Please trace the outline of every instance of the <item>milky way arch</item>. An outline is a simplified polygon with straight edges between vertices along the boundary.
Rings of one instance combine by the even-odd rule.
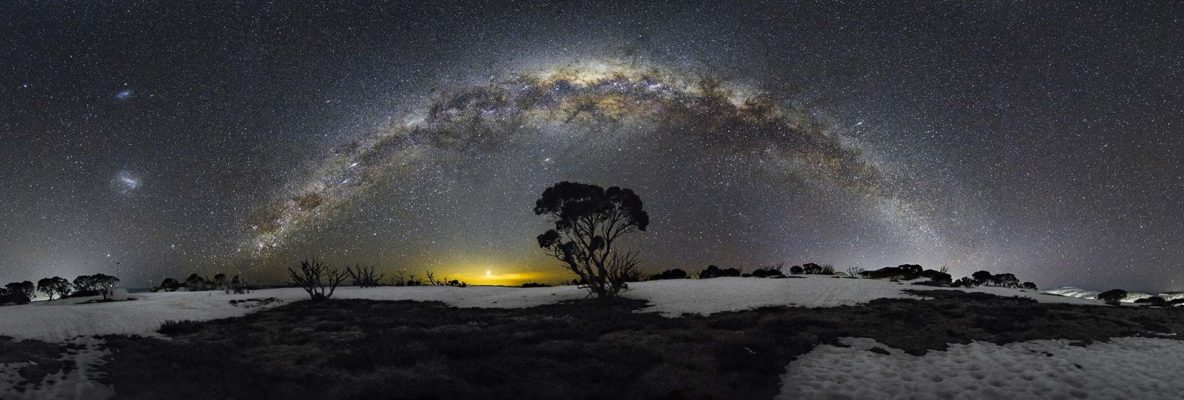
[[[288,184],[272,201],[260,207],[248,218],[240,251],[257,260],[285,247],[291,240],[307,233],[308,227],[331,220],[381,183],[411,179],[445,157],[464,157],[492,151],[509,143],[528,143],[550,127],[561,127],[573,137],[591,135],[640,135],[702,143],[705,151],[734,154],[760,159],[775,174],[821,186],[835,187],[865,199],[866,204],[908,236],[932,243],[940,240],[928,220],[900,195],[895,182],[842,133],[776,96],[705,78],[688,77],[667,69],[585,63],[530,71],[512,78],[450,90],[430,98],[426,105],[395,126],[342,145],[302,179]]]

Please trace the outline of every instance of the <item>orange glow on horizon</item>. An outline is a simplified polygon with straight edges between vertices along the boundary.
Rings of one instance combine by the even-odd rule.
[[[517,286],[530,282],[554,284],[570,280],[562,270],[546,271],[501,272],[497,267],[472,267],[461,269],[469,272],[449,276],[449,279],[457,279],[472,285]]]

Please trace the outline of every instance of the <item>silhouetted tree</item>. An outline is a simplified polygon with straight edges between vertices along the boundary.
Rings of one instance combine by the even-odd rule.
[[[6,284],[5,287],[8,291],[11,302],[15,304],[26,304],[30,303],[35,293],[36,287],[32,281],[23,281],[21,282],[14,282]]]
[[[858,278],[863,277],[862,276],[865,271],[865,269],[860,267],[851,267],[846,270],[849,277],[856,278]]]
[[[75,296],[92,296],[98,294],[94,277],[90,275],[80,275],[73,280]]]
[[[169,291],[175,291],[185,285],[175,279],[170,277],[163,280],[158,287],[158,290]]]
[[[196,273],[192,273],[186,280],[185,283],[190,291],[194,291],[205,290],[209,284],[207,279],[203,277]]]
[[[1038,288],[1036,284],[1032,282],[1023,282],[1022,284],[1022,288],[1029,290],[1038,290]]]
[[[405,282],[405,286],[423,286],[424,282],[420,279],[417,278],[416,274],[409,274]]]
[[[823,271],[823,267],[817,264],[813,263],[807,263],[802,266],[805,274],[821,274]]]
[[[1013,274],[1009,273],[1003,273],[995,275],[990,278],[991,281],[994,286],[1012,288],[1016,288],[1020,287],[1020,282],[1017,277]]]
[[[582,280],[586,281],[588,289],[599,297],[615,296],[624,287],[629,279],[638,277],[636,254],[616,252],[613,247],[621,237],[630,233],[645,230],[650,222],[642,201],[632,190],[613,187],[606,189],[594,185],[571,182],[560,182],[546,189],[536,203],[534,210],[535,214],[549,216],[555,228],[537,236],[538,244]]]
[[[790,273],[793,275],[802,275],[804,272],[804,268],[800,266],[795,265],[790,268]]]
[[[1102,300],[1108,304],[1113,305],[1120,305],[1121,300],[1125,299],[1127,295],[1127,291],[1120,289],[1113,289],[1108,291],[1103,292],[1098,295],[1098,299]]]
[[[392,273],[391,280],[391,285],[397,287],[406,286],[406,279],[404,270],[398,269],[400,270],[396,270]]]
[[[977,287],[988,283],[992,281],[992,275],[989,271],[979,270],[981,271],[974,272],[971,276]]]
[[[37,284],[37,290],[48,295],[50,302],[54,299],[55,295],[59,297],[64,297],[69,294],[71,287],[70,281],[60,277],[56,276],[51,278],[44,278],[39,280]]]
[[[384,274],[377,273],[375,266],[365,266],[357,263],[354,267],[347,267],[347,272],[352,279],[354,285],[364,288],[368,287],[379,286]]]
[[[213,281],[214,289],[216,290],[220,289],[224,290],[227,295],[230,292],[229,287],[227,280],[227,276],[223,273],[218,273],[213,277]]]
[[[112,293],[112,289],[117,285],[120,279],[114,276],[99,273],[92,275],[96,290],[98,290],[105,301]]]
[[[292,282],[306,291],[312,300],[325,300],[331,298],[337,286],[347,278],[347,274],[335,268],[331,268],[319,260],[314,259],[310,260],[306,259],[300,263],[300,272],[288,267],[289,276]]]
[[[415,274],[407,275],[405,270],[396,270],[391,278],[392,286],[422,286],[423,282],[421,280],[417,279]]]
[[[245,279],[240,278],[240,276],[236,274],[232,279],[230,283],[231,288],[235,294],[242,294],[247,292],[247,283]]]

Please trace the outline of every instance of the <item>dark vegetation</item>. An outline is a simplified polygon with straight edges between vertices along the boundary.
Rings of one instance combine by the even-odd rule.
[[[945,290],[913,291],[927,299],[880,299],[866,305],[818,309],[780,307],[673,319],[635,311],[645,306],[640,300],[594,299],[522,309],[468,309],[431,303],[348,300],[298,302],[237,318],[205,322],[174,322],[161,328],[170,340],[120,336],[105,337],[113,354],[103,368],[107,383],[119,388],[121,399],[255,398],[259,399],[428,398],[448,399],[771,398],[777,393],[784,366],[821,343],[835,344],[841,337],[869,337],[914,355],[976,340],[1001,344],[1018,341],[1061,338],[1082,344],[1124,336],[1163,336],[1184,330],[1184,313],[1168,308],[1116,308],[1037,303],[1033,300]]]
[[[1120,289],[1113,289],[1100,293],[1097,297],[1102,300],[1108,304],[1113,305],[1120,305],[1121,300],[1125,299],[1128,293],[1124,290]]]
[[[1168,306],[1170,303],[1163,298],[1158,296],[1151,296],[1153,297],[1144,298],[1136,300],[1135,303],[1140,304],[1145,304],[1153,306],[1161,307]]]
[[[848,274],[853,276],[857,274],[861,277],[873,279],[888,279],[894,281],[912,281],[920,279],[926,279],[913,284],[942,287],[967,287],[990,286],[1013,288],[1020,288],[1030,290],[1037,290],[1037,286],[1031,282],[1022,282],[1012,273],[993,274],[988,271],[977,271],[969,277],[964,277],[954,281],[945,266],[938,270],[924,269],[921,265],[911,264],[904,264],[896,267],[887,267],[869,271],[856,268],[850,269]]]
[[[467,287],[469,285],[465,282],[455,279],[448,279],[447,277],[441,278],[436,278],[435,273],[429,269],[425,274],[427,280],[427,284],[433,286]]]
[[[698,277],[700,279],[708,279],[722,277],[737,277],[741,276],[741,271],[736,268],[730,268],[722,269],[714,265],[709,265],[707,268],[699,272]]]
[[[113,289],[119,282],[119,278],[101,273],[93,275],[82,275],[75,278],[72,282],[64,278],[57,276],[39,279],[35,285],[32,281],[10,282],[0,289],[0,305],[18,305],[30,303],[38,291],[45,294],[51,300],[72,297],[80,297],[102,295],[105,301]]]
[[[835,271],[834,267],[830,265],[820,265],[813,263],[807,263],[802,266],[803,274],[833,275]]]
[[[19,392],[23,392],[27,385],[36,385],[41,383],[47,375],[64,371],[68,372],[75,368],[75,363],[69,360],[61,361],[61,355],[71,350],[71,345],[59,343],[48,343],[32,340],[18,341],[6,336],[0,336],[0,365],[14,363],[31,362],[32,364],[21,367],[16,370],[23,380],[15,389]]]
[[[403,270],[398,270],[393,273],[391,280],[391,285],[400,287],[405,286],[423,286],[423,281],[417,278],[415,274],[408,274]]]
[[[1014,274],[1008,273],[1004,273],[995,275],[987,271],[975,271],[970,277],[964,277],[955,282],[955,287],[965,287],[988,286],[1015,288],[1021,288],[1031,290],[1037,290],[1037,286],[1031,282],[1021,282]]]
[[[313,301],[326,300],[332,297],[337,287],[347,278],[348,274],[338,269],[330,267],[322,261],[317,259],[305,259],[300,264],[299,271],[288,267],[289,277],[293,284],[304,289]]]
[[[377,272],[374,266],[366,266],[358,264],[353,267],[347,267],[347,272],[351,278],[355,286],[364,288],[377,286],[381,286],[381,281],[384,276],[385,275]]]
[[[776,265],[774,266],[765,266],[754,269],[752,273],[748,274],[742,274],[742,276],[749,276],[759,278],[779,278],[786,277],[782,271],[783,265]]]
[[[4,288],[0,290],[0,305],[7,304],[26,304],[30,303],[35,294],[35,285],[29,281],[13,282],[6,284]]]
[[[69,280],[57,276],[50,278],[43,278],[38,281],[37,286],[37,290],[47,295],[49,301],[54,300],[55,296],[60,298],[68,296],[72,290],[72,286]]]
[[[861,276],[866,278],[877,279],[908,280],[914,280],[920,278],[927,278],[931,281],[949,283],[953,280],[948,273],[932,269],[926,270],[922,266],[914,264],[905,264],[897,267],[887,267],[870,271],[862,271]]]
[[[252,288],[248,281],[237,274],[229,279],[225,273],[218,273],[211,279],[193,272],[184,282],[176,280],[175,278],[166,278],[153,290],[171,292],[183,289],[190,291],[199,291],[222,290],[227,294],[232,293],[238,294],[249,293]]]
[[[640,280],[641,275],[637,267],[638,261],[636,252],[613,249],[619,239],[631,233],[645,230],[649,223],[649,218],[641,198],[631,190],[613,186],[606,189],[595,185],[571,182],[560,182],[546,189],[535,203],[534,214],[547,216],[555,227],[537,236],[537,243],[567,269],[578,277],[577,281],[598,297],[614,297],[627,286],[627,282]]]
[[[659,280],[682,279],[686,279],[690,277],[688,273],[681,269],[669,269],[659,273],[650,276],[648,280]]]

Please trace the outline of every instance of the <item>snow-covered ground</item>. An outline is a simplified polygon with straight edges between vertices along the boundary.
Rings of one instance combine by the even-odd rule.
[[[1098,393],[1097,385],[1112,385],[1137,394],[1177,388],[1181,381],[1156,383],[1163,371],[1181,371],[1182,364],[1166,370],[1138,364],[1106,377],[1095,364],[1110,366],[1141,361],[1151,353],[1157,359],[1184,364],[1184,348],[1184,344],[1150,339],[1125,339],[1109,344],[1072,349],[1057,341],[1019,343],[1002,347],[978,343],[918,358],[895,352],[889,357],[854,348],[821,347],[788,367],[785,398],[811,397],[815,394],[828,398],[881,398],[884,393],[906,397],[914,391],[957,394],[974,389],[976,397],[1016,397],[1010,395],[1056,398],[1063,394]],[[103,356],[91,335],[126,334],[154,336],[163,322],[170,320],[207,320],[240,316],[251,312],[308,298],[300,288],[281,288],[236,295],[217,292],[133,293],[134,301],[82,304],[86,299],[69,299],[0,308],[0,336],[56,342],[74,341],[86,346],[84,351],[64,356],[75,361],[79,369],[47,379],[47,383],[22,393],[15,392],[20,364],[0,365],[0,398],[109,398],[114,393],[94,382],[91,369]],[[672,317],[684,314],[706,314],[768,306],[830,307],[865,303],[878,298],[916,298],[903,290],[934,288],[879,280],[811,276],[804,278],[771,279],[751,278],[720,278],[704,280],[673,280],[632,283],[625,296],[649,301],[650,307],[644,310]],[[417,287],[339,288],[333,297],[354,299],[438,301],[458,307],[515,308],[541,305],[586,297],[587,291],[570,286],[533,288],[483,287]],[[984,287],[960,290],[1030,298],[1049,303],[1102,304],[1097,300],[1081,296],[1001,288]],[[232,305],[229,301],[253,298],[275,298],[283,301],[260,307],[256,301]],[[1086,368],[1081,370],[1065,367],[1075,363]],[[1056,358],[1042,358],[1045,351],[1055,354]],[[832,374],[818,368],[836,368]]]
[[[77,304],[87,299],[66,299],[20,306],[0,307],[0,336],[58,342],[82,335],[125,334],[152,335],[167,320],[190,320],[199,321],[240,316],[265,307],[251,307],[252,303],[231,305],[230,300],[273,297],[288,302],[308,299],[300,288],[261,289],[248,294],[226,294],[220,291],[140,293],[132,295],[134,301],[87,304]],[[749,278],[719,278],[703,280],[673,280],[632,283],[625,296],[648,301],[651,305],[646,311],[663,313],[666,317],[687,314],[707,314],[766,306],[789,305],[807,307],[829,307],[864,303],[879,298],[913,297],[902,290],[931,288],[881,280],[836,278],[814,276],[806,278],[771,279]],[[339,287],[334,297],[356,299],[438,301],[459,307],[509,308],[534,306],[586,297],[586,291],[571,286],[522,288],[476,286],[467,288],[445,287],[381,287],[371,288]],[[1032,298],[1042,302],[1101,304],[1095,300],[1052,295],[1014,289],[984,287],[963,290]]]
[[[66,299],[20,306],[0,307],[0,336],[59,342],[81,335],[124,334],[153,335],[163,322],[170,320],[190,320],[199,321],[240,316],[264,307],[251,307],[252,303],[231,305],[230,300],[273,297],[288,302],[308,299],[300,288],[261,289],[248,294],[226,294],[220,291],[140,293],[132,295],[134,301],[87,304],[78,304],[87,299]],[[632,283],[625,296],[648,301],[651,305],[646,311],[663,313],[666,317],[687,314],[707,314],[766,306],[786,305],[808,307],[829,307],[865,303],[874,299],[913,297],[902,290],[931,288],[881,280],[836,278],[812,276],[807,278],[770,279],[750,278],[719,278],[704,280],[670,280]],[[446,287],[381,287],[371,288],[343,287],[336,289],[335,298],[390,300],[439,301],[458,307],[510,308],[535,306],[586,297],[586,291],[571,286],[524,288],[474,286],[466,288]],[[984,287],[961,290],[1032,298],[1042,302],[1101,304],[1096,300],[1003,288]]]
[[[1046,290],[1045,293],[1061,296],[1084,299],[1095,300],[1100,292],[1071,287],[1062,287],[1056,289]],[[1140,299],[1149,298],[1153,296],[1152,294],[1139,292],[1131,292],[1121,301],[1125,303],[1133,303]],[[1163,298],[1167,301],[1180,299],[1184,299],[1184,292],[1166,292],[1153,295]]]
[[[1180,399],[1184,391],[1184,379],[1180,379],[1184,370],[1184,341],[1150,338],[1118,338],[1106,343],[1096,343],[1086,347],[1070,346],[1066,340],[1044,340],[1013,343],[1000,346],[988,343],[954,344],[946,351],[932,351],[923,356],[913,356],[865,338],[848,338],[843,341],[851,347],[820,346],[790,364],[783,376],[779,399],[1000,399],[1015,400],[1038,399]],[[875,346],[890,352],[886,355],[869,351]]]
[[[131,334],[153,336],[163,322],[186,320],[200,321],[241,316],[251,312],[309,298],[301,288],[278,288],[253,291],[248,294],[227,294],[221,291],[140,293],[132,295],[132,301],[85,304],[77,304],[88,299],[70,299],[48,302],[36,302],[29,305],[0,307],[0,336],[58,342],[82,335]],[[584,297],[583,292],[572,287],[537,288],[473,287],[466,288],[444,287],[380,287],[372,288],[340,287],[333,297],[359,299],[440,301],[459,307],[527,307],[563,300]],[[232,305],[229,301],[272,297],[283,301],[259,308],[254,301]]]
[[[74,368],[67,372],[59,372],[48,375],[38,384],[26,384],[22,391],[16,389],[24,380],[18,373],[19,369],[29,364],[27,363],[0,364],[0,399],[11,400],[32,400],[55,399],[98,400],[112,398],[115,394],[114,390],[98,382],[98,373],[94,368],[103,363],[103,357],[110,353],[102,347],[103,340],[91,337],[78,337],[68,341],[76,346],[60,359],[73,362]]]

